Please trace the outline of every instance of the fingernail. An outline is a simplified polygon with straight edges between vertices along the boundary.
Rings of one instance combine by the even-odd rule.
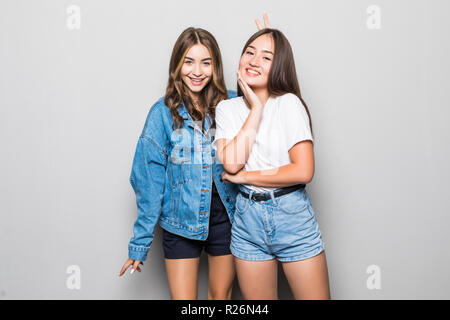
[[[134,274],[132,273],[136,270],[132,269],[131,270],[130,274]]]

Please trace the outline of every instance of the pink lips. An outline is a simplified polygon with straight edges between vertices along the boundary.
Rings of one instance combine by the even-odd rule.
[[[207,78],[200,79],[190,78],[191,84],[195,86],[199,86],[203,84],[203,81]]]
[[[251,68],[246,68],[246,75],[250,77],[256,77],[260,75],[260,73],[258,71]],[[257,74],[253,73],[250,73],[249,70],[256,72],[257,72]]]

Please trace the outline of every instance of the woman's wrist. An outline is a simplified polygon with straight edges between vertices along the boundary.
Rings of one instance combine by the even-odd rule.
[[[250,179],[249,173],[248,171],[242,170],[242,180],[241,184],[251,184],[249,177]]]
[[[263,106],[258,104],[253,104],[255,105],[251,105],[250,112],[250,113],[257,114],[259,116],[261,116],[263,112]]]
[[[250,105],[250,109],[253,110],[260,110],[262,111],[264,106],[259,102],[252,102]]]

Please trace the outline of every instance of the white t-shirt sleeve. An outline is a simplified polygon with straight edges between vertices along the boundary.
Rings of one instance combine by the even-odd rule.
[[[282,97],[282,111],[283,119],[282,119],[285,131],[286,145],[289,151],[296,143],[306,140],[314,141],[312,136],[311,129],[309,123],[309,118],[305,108],[302,102],[296,95],[292,94],[287,94]]]
[[[231,108],[230,102],[226,100],[222,100],[217,106],[215,112],[216,129],[214,134],[215,138],[213,142],[213,147],[217,149],[217,141],[224,138],[227,139],[232,139],[236,136],[239,131],[239,127],[236,131],[236,120],[233,118]]]

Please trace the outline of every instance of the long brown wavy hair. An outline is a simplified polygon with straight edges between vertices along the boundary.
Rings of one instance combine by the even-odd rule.
[[[291,93],[296,95],[300,99],[304,106],[308,115],[311,132],[314,138],[311,118],[309,110],[301,95],[300,88],[297,76],[293,52],[289,42],[282,32],[276,29],[269,28],[265,28],[253,34],[246,43],[242,51],[241,58],[245,51],[252,42],[259,37],[265,34],[267,34],[271,36],[274,42],[275,50],[272,64],[269,72],[268,89],[269,95],[277,97],[287,93]],[[243,92],[237,84],[237,96],[243,96]]]
[[[223,75],[223,68],[220,50],[218,45],[213,35],[204,29],[190,27],[183,31],[178,38],[173,48],[169,68],[169,78],[164,101],[170,109],[172,116],[174,125],[174,129],[183,127],[184,123],[184,119],[179,114],[177,109],[183,101],[186,109],[194,121],[202,121],[202,128],[207,114],[210,114],[213,120],[212,127],[215,127],[215,107],[220,101],[228,98],[227,91]],[[197,44],[202,44],[208,49],[212,59],[212,78],[200,93],[200,98],[198,106],[194,104],[189,93],[189,89],[182,80],[180,71],[184,62],[186,55],[190,48]]]

